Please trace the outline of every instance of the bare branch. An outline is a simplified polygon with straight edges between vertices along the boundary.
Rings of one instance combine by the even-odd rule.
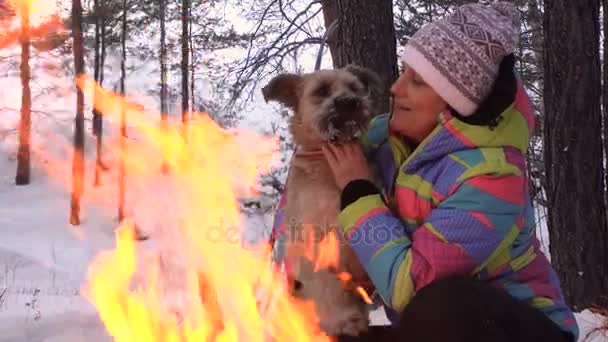
[[[295,20],[298,18],[296,17],[295,19],[291,19],[288,15],[284,10],[282,2],[282,0],[279,0],[279,7],[280,11],[283,16],[283,18],[287,20],[290,24],[296,27],[297,29],[305,34],[310,37],[312,36],[309,32],[305,30],[302,26],[297,24]],[[319,3],[320,5],[320,0],[316,0],[318,1],[313,1],[310,3],[308,8],[313,5]]]
[[[257,80],[268,74],[268,68],[273,72],[281,69],[286,56],[301,47],[308,44],[318,44],[322,42],[322,38],[316,38],[305,27],[311,20],[318,17],[322,10],[321,6],[316,10],[312,10],[313,6],[322,4],[319,0],[311,1],[307,6],[292,17],[286,12],[287,7],[282,0],[273,0],[263,11],[249,42],[247,57],[234,68],[233,72],[236,76],[233,85],[233,93],[230,103],[234,104],[243,94],[247,86],[256,86]],[[270,34],[277,32],[276,28],[271,26],[267,32],[263,32],[264,21],[269,20],[268,18],[273,6],[278,6],[278,13],[282,22],[287,21],[288,25],[269,43],[261,48],[254,54],[255,42]],[[307,38],[294,41],[299,33],[303,33]],[[252,92],[246,94],[246,99],[251,98]]]

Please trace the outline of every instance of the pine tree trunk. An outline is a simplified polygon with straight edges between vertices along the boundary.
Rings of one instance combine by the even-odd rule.
[[[31,125],[31,102],[30,79],[30,67],[29,63],[30,47],[29,9],[25,1],[20,11],[21,17],[21,35],[20,39],[21,47],[21,58],[20,75],[22,87],[21,110],[21,114],[19,130],[19,143],[17,155],[17,167],[15,181],[16,185],[26,185],[30,183],[31,170],[30,161],[30,147]]]
[[[195,71],[194,73],[195,65],[195,54],[192,33],[192,7],[190,4],[189,9],[189,29],[188,38],[189,42],[190,62],[190,104],[191,112],[196,112],[195,103]]]
[[[337,0],[321,0],[324,20],[324,26],[326,31],[330,30],[332,24],[338,17]],[[337,29],[334,29],[333,33],[329,34],[327,38],[327,43],[329,47],[330,53],[332,57],[334,67],[335,67],[336,59],[338,54],[337,45]]]
[[[167,52],[166,47],[166,30],[165,26],[166,16],[166,0],[160,0],[160,58],[161,80],[160,98],[161,108],[161,121],[167,121],[167,114],[168,110],[167,105],[167,73],[166,56]]]
[[[393,20],[393,0],[336,0],[336,6],[339,22],[336,31],[336,42],[335,55],[332,55],[334,68],[340,68],[352,63],[368,68],[378,73],[385,87],[377,100],[377,106],[382,113],[389,112],[390,86],[397,79],[398,75],[395,32]]]
[[[100,182],[100,175],[102,170],[107,170],[108,168],[103,162],[102,154],[103,152],[102,148],[103,146],[103,117],[102,113],[99,113],[99,120],[97,124],[98,132],[96,139],[96,153],[95,182],[98,186]],[[99,85],[103,87],[104,79],[105,58],[106,54],[106,21],[105,17],[101,19],[101,51],[99,63],[100,63],[99,78]]]
[[[602,93],[603,113],[602,111],[603,119],[603,124],[604,150],[605,158],[604,173],[605,185],[608,185],[608,54],[608,42],[606,38],[608,37],[608,0],[602,0],[603,14],[603,54],[603,82]],[[608,191],[604,191],[604,204],[607,210],[607,221],[608,219]]]
[[[75,225],[80,225],[80,203],[84,188],[84,178],[85,174],[84,165],[84,95],[81,89],[77,87],[76,115],[75,119],[74,140],[74,150],[72,172],[73,187],[71,197],[71,205],[70,224]],[[84,74],[84,51],[82,29],[82,8],[80,0],[73,0],[72,5],[72,19],[73,47],[75,71],[76,76]]]
[[[530,44],[533,49],[534,54],[537,67],[542,71],[544,63],[543,60],[543,40],[544,42],[543,33],[543,14],[541,10],[542,4],[542,0],[531,0],[527,2],[529,7],[528,12],[528,26],[533,32],[531,36],[531,40]],[[542,87],[542,82],[540,82]]]
[[[99,81],[100,55],[101,30],[100,19],[101,16],[100,11],[99,0],[94,0],[94,9],[95,25],[94,48],[94,58],[93,62],[94,68],[94,79],[97,84]],[[92,110],[93,117],[92,126],[93,135],[97,136],[99,134],[98,129],[98,123],[100,119],[100,114],[98,110],[93,105]],[[93,97],[93,102],[95,102],[95,97]],[[92,93],[95,95],[95,92]]]
[[[540,118],[544,117],[544,108],[541,102],[533,107],[537,112],[536,127],[533,138],[529,141],[529,151],[527,155],[527,160],[529,189],[531,190],[531,199],[535,205],[539,204],[543,205],[537,209],[546,210],[543,197],[542,188],[545,184],[538,185],[537,179],[545,180],[540,170],[545,169],[542,165],[542,147],[539,148],[538,140],[543,138],[543,126]],[[539,72],[534,79],[538,85],[539,91],[542,92],[543,86],[542,69],[543,71],[543,19],[540,0],[528,0],[527,27],[532,31],[529,44],[520,44],[520,56],[523,56],[525,52],[531,48],[533,52],[532,64],[525,67],[527,69],[533,68]]]
[[[101,24],[101,16],[99,2],[101,0],[94,0],[95,25],[94,68],[94,76],[95,82],[99,83],[100,79],[101,53],[100,54],[101,46],[101,33],[102,29]],[[93,134],[97,137],[96,156],[96,164],[94,178],[94,186],[100,186],[100,165],[99,165],[101,150],[100,137],[102,134],[100,125],[102,120],[101,113],[92,105],[93,123]],[[93,103],[96,103],[95,92],[93,92]]]
[[[161,121],[161,129],[166,130],[168,126],[167,117],[168,113],[167,102],[167,66],[166,61],[167,57],[166,42],[166,30],[165,26],[166,16],[166,0],[160,0],[160,30],[161,28],[160,37],[160,68],[161,72],[160,93]],[[169,173],[169,165],[165,158],[163,158],[161,170],[164,175]]]
[[[606,304],[606,290],[608,286],[608,273],[604,270],[608,262],[608,232],[605,213],[601,132],[600,97],[599,24],[599,0],[553,0],[545,2],[544,25],[544,50],[545,158],[549,211],[548,228],[550,235],[550,252],[568,302],[578,311],[595,304]]]
[[[127,137],[126,126],[126,108],[124,102],[121,108],[121,114],[120,131],[121,135],[120,140],[119,176],[119,199],[118,216],[120,222],[125,218],[125,186],[126,170],[124,157],[126,152],[126,141]],[[127,0],[123,0],[122,28],[121,41],[121,70],[120,87],[122,96],[126,96],[125,82],[126,72],[126,46],[127,24]]]
[[[181,65],[182,81],[182,121],[185,126],[189,118],[189,87],[188,83],[189,51],[188,45],[189,39],[188,40],[189,32],[188,28],[190,1],[188,0],[182,0],[182,40],[181,38],[182,46],[181,44],[182,50],[181,49],[182,57]]]

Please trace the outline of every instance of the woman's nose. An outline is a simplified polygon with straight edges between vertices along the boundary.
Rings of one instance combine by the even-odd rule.
[[[406,95],[406,78],[405,80],[406,75],[402,74],[393,84],[390,89],[391,94],[395,97],[402,97]]]

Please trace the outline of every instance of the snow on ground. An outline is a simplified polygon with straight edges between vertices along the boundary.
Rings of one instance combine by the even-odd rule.
[[[87,266],[99,251],[115,246],[113,229],[117,226],[116,213],[87,204],[83,209],[84,215],[83,224],[77,228],[68,224],[69,194],[62,186],[51,181],[35,166],[31,185],[18,187],[14,185],[15,160],[6,149],[0,148],[0,225],[2,232],[0,243],[0,341],[65,342],[85,341],[92,342],[111,341],[91,304],[79,293],[86,276]],[[245,217],[244,221],[248,229],[247,240],[257,240],[263,235],[270,223],[269,217]],[[595,315],[588,310],[576,315],[583,331],[582,337],[604,322],[604,317]],[[386,324],[386,319],[381,310],[372,314],[372,324]],[[608,341],[608,336],[600,334],[592,335],[588,342]]]
[[[112,218],[98,215],[94,211],[88,212],[86,224],[76,229],[68,224],[69,194],[58,185],[52,185],[39,173],[33,173],[32,185],[18,187],[14,185],[15,162],[0,152],[0,225],[2,232],[0,243],[0,290],[0,294],[4,293],[0,302],[0,341],[81,341],[89,335],[91,341],[109,340],[95,310],[79,293],[86,274],[87,265],[100,250],[114,246],[111,224]]]

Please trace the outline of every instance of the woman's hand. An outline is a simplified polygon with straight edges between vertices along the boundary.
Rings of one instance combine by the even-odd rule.
[[[367,161],[361,147],[358,143],[351,143],[347,144],[339,145],[328,144],[323,147],[322,150],[329,164],[337,184],[342,191],[351,180],[362,179],[366,179],[371,180],[371,175]]]

